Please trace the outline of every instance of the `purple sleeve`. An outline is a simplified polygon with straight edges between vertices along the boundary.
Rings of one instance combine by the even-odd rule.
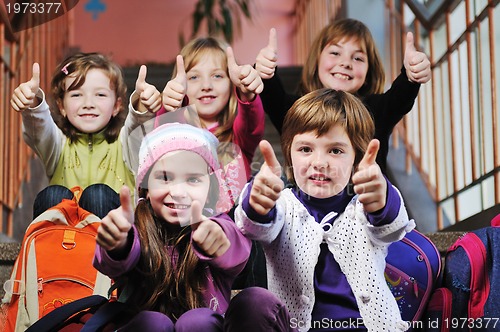
[[[395,220],[399,213],[401,203],[401,199],[397,191],[386,177],[387,185],[387,195],[386,204],[384,208],[374,213],[368,213],[368,219],[371,224],[375,226],[380,226],[388,224]]]
[[[253,179],[249,184],[246,192],[241,203],[243,211],[244,211],[249,219],[255,222],[263,224],[268,223],[275,219],[276,215],[276,207],[274,207],[265,215],[261,215],[255,211],[249,202],[250,192],[253,185]]]
[[[248,260],[251,249],[251,241],[243,235],[231,218],[226,214],[221,214],[209,219],[216,221],[223,230],[230,242],[230,247],[224,254],[218,257],[208,257],[197,249],[197,246],[193,245],[196,254],[200,259],[202,261],[206,261],[211,267],[216,268],[222,271],[227,275],[237,276],[243,269]]]
[[[111,278],[115,278],[129,271],[136,266],[139,260],[140,256],[140,243],[135,226],[131,229],[132,235],[132,245],[130,251],[127,256],[122,259],[117,260],[111,257],[107,251],[103,249],[100,245],[96,245],[95,253],[93,261],[93,265],[97,270]]]

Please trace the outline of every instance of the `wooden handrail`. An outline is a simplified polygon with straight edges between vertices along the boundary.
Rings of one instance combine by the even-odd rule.
[[[0,21],[4,26],[4,31],[2,34],[3,38],[9,41],[10,42],[16,42],[17,40],[16,34],[14,32],[11,26],[8,14],[4,6],[0,6]]]
[[[467,217],[464,207],[472,203],[463,204],[464,196],[474,191],[490,190],[479,198],[482,210],[486,204],[492,204],[488,197],[494,197],[493,204],[500,205],[500,168],[498,118],[497,75],[495,55],[500,45],[495,44],[495,23],[493,19],[493,13],[500,0],[491,0],[477,13],[471,14],[471,0],[459,1],[452,0],[434,1],[429,8],[417,1],[405,0],[405,2],[414,13],[415,17],[413,24],[416,33],[427,39],[429,47],[427,52],[431,60],[432,68],[431,93],[421,88],[414,111],[418,113],[419,120],[422,113],[427,112],[432,119],[432,123],[405,121],[405,126],[399,126],[397,130],[404,134],[407,125],[411,131],[421,131],[416,141],[413,137],[403,140],[407,154],[412,159],[427,185],[430,193],[437,205],[437,229],[443,229],[445,216],[453,222],[459,222]],[[431,133],[434,140],[434,152],[423,150],[421,137],[424,132]],[[465,11],[465,22],[453,22],[451,13],[455,10]],[[457,26],[465,26],[464,31],[458,36],[451,37],[451,29]],[[431,111],[420,106],[420,101],[430,99]],[[422,156],[434,159],[435,164],[426,165],[422,163]],[[424,35],[417,32],[419,23],[427,29]],[[438,29],[445,30],[444,39],[440,39],[436,33]],[[437,43],[441,44],[439,49],[444,51],[438,55],[435,51]],[[490,65],[485,69],[481,64],[481,60]],[[450,166],[444,170],[442,168],[444,162]],[[446,117],[442,113],[445,109],[449,110]],[[444,136],[443,142],[438,139],[439,135]],[[390,13],[389,1],[385,2]],[[452,206],[450,211],[445,205]],[[420,147],[418,151],[414,150],[416,146]],[[465,85],[463,77],[467,78]],[[462,98],[465,94],[467,101]]]
[[[10,105],[10,98],[14,90],[21,82],[25,82],[31,78],[31,67],[33,62],[38,62],[48,72],[52,72],[56,65],[61,60],[68,46],[68,36],[67,19],[63,16],[38,26],[18,32],[14,32],[10,25],[7,13],[4,7],[0,5],[0,87],[0,100],[2,112],[0,112],[0,149],[2,157],[2,163],[0,167],[0,205],[2,209],[0,216],[0,232],[10,236],[14,236],[13,215],[16,208],[23,203],[22,190],[22,183],[30,180],[29,163],[34,155],[30,148],[25,144],[22,138],[22,123],[20,114],[13,111]],[[42,45],[46,46],[50,44],[56,52],[44,52]],[[42,86],[47,86],[50,78],[42,77]]]

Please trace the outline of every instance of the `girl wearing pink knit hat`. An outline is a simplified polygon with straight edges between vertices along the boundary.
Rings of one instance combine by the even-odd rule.
[[[115,280],[126,279],[125,290],[128,295],[125,301],[131,313],[123,316],[124,321],[116,322],[120,331],[222,331],[224,322],[224,315],[229,306],[232,284],[247,262],[250,253],[251,243],[238,229],[228,215],[216,210],[217,202],[223,198],[225,191],[221,189],[222,179],[217,152],[219,142],[209,131],[185,124],[163,124],[145,136],[140,148],[136,184],[139,199],[134,213],[128,187],[123,187],[120,193],[121,206],[107,215],[103,220],[98,232],[94,267]]]

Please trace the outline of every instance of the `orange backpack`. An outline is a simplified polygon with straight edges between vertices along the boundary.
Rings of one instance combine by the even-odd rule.
[[[107,296],[112,281],[106,276],[98,272],[92,265],[96,243],[97,230],[100,224],[100,219],[96,216],[78,206],[75,200],[65,200],[43,213],[31,222],[26,231],[19,254],[12,271],[10,279],[4,285],[5,295],[2,301],[4,314],[6,315],[4,331],[9,332],[24,331],[40,318],[56,308],[73,301],[94,294]]]

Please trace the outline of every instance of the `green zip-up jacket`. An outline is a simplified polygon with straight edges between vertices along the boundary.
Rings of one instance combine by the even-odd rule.
[[[23,121],[23,136],[25,141],[43,162],[50,183],[64,186],[68,188],[79,186],[83,189],[92,184],[103,183],[108,185],[118,193],[123,184],[129,186],[132,193],[135,186],[134,170],[137,158],[137,145],[141,142],[133,142],[131,132],[137,127],[148,120],[154,118],[154,113],[138,113],[131,106],[124,126],[121,130],[118,139],[111,144],[106,141],[102,132],[93,134],[81,134],[78,140],[72,143],[57,126],[51,116],[49,108],[43,95],[43,91],[39,90],[43,101],[37,107],[22,111]]]

